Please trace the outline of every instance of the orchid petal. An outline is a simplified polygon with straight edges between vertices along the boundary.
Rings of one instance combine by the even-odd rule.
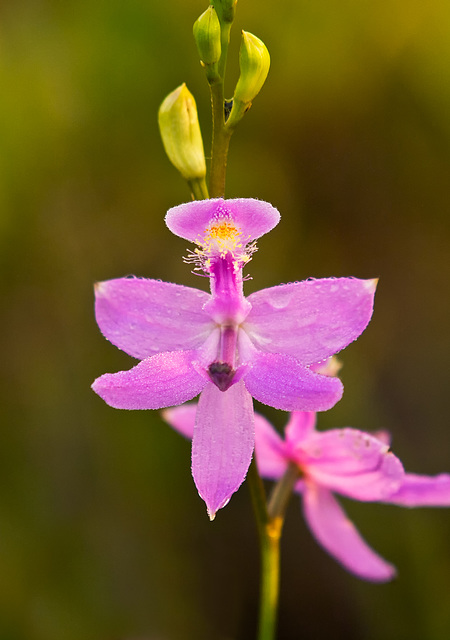
[[[304,364],[318,363],[341,350],[358,337],[366,327],[372,315],[374,295],[377,281],[352,278],[325,279],[311,280],[281,285],[253,293],[248,298],[252,308],[244,323],[243,327],[257,348],[273,353],[285,353],[294,357]]]
[[[339,379],[320,375],[309,370],[292,357],[279,354],[256,352],[253,357],[252,366],[244,378],[247,389],[255,399],[263,403],[285,411],[297,410],[302,411],[321,411],[329,409],[335,405],[342,396],[343,386]]]
[[[450,475],[445,473],[435,476],[429,476],[406,473],[402,484],[399,490],[384,501],[388,503],[409,507],[424,507],[429,506],[438,507],[450,506]]]
[[[197,403],[187,403],[183,405],[166,409],[162,413],[162,418],[171,426],[182,435],[191,440],[193,436],[195,420],[197,408]]]
[[[368,434],[351,428],[330,430],[322,433],[316,432],[309,438],[301,442],[296,450],[297,462],[306,469],[309,477],[322,486],[358,500],[365,501],[383,500],[398,490],[404,480],[404,472],[400,460],[389,451],[387,445]]]
[[[249,198],[230,199],[226,200],[218,198],[205,200],[190,202],[173,207],[167,212],[165,220],[168,227],[174,234],[193,242],[204,236],[211,222],[218,219],[228,218],[238,226],[241,232],[244,244],[265,234],[278,224],[280,217],[279,212],[269,203]]]
[[[224,393],[211,383],[207,384],[202,393],[199,400],[192,444],[192,472],[199,494],[206,503],[209,515],[212,520],[217,510],[225,506],[233,493],[237,490],[244,480],[251,460],[254,446],[254,421],[252,400],[242,381],[233,385]]]
[[[302,441],[310,436],[314,432],[316,424],[316,412],[312,411],[296,411],[291,413],[288,423],[286,424],[285,431],[286,442],[292,445],[294,445]]]
[[[340,505],[329,491],[314,484],[309,484],[303,494],[303,509],[305,518],[315,538],[323,548],[348,570],[363,579],[375,582],[383,582],[391,580],[396,574],[395,568],[378,555],[363,539],[352,522],[348,518]]]
[[[200,393],[207,383],[203,376],[196,372],[192,365],[192,360],[196,355],[196,351],[180,351],[158,354],[144,360],[130,370],[111,374],[105,374],[96,379],[91,387],[110,406],[120,409],[156,409],[181,404],[191,399]]]
[[[117,347],[134,357],[142,359],[160,352],[195,349],[205,341],[214,326],[208,315],[202,311],[203,305],[210,299],[210,295],[197,289],[160,281],[140,278],[121,278],[98,283],[95,288],[96,299],[95,308],[97,322],[104,336]]]
[[[286,446],[282,439],[272,426],[261,414],[255,413],[255,452],[258,469],[261,476],[268,479],[279,479],[284,473],[288,465],[288,461],[286,455]]]

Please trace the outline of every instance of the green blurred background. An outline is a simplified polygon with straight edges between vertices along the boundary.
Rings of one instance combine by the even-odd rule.
[[[191,34],[192,23],[207,6],[203,1],[109,0],[3,0],[0,10],[0,235],[2,318],[2,444],[0,450],[0,640],[248,640],[254,637],[258,591],[258,552],[247,487],[243,486],[211,525],[190,477],[189,443],[170,430],[155,412],[119,412],[108,407],[89,389],[93,379],[104,372],[130,368],[134,361],[103,339],[94,321],[92,282],[133,273],[204,288],[208,283],[193,276],[182,260],[187,243],[169,233],[162,219],[167,208],[189,199],[188,190],[164,155],[157,128],[156,111],[165,95],[185,80],[196,97],[207,149],[210,135],[209,96]],[[380,277],[374,319],[362,338],[343,353],[346,394],[336,408],[320,416],[320,427],[349,426],[393,432],[393,448],[409,470],[431,474],[450,469],[450,433],[448,415],[450,344],[450,220],[450,6],[446,0],[360,0],[239,1],[229,60],[229,96],[236,80],[240,28],[261,36],[271,52],[272,66],[267,83],[231,142],[227,197],[257,197],[272,202],[283,214],[279,226],[259,242],[246,291],[313,276]],[[399,569],[399,579],[386,586],[366,584],[347,574],[315,544],[303,522],[297,500],[291,501],[282,546],[282,577],[279,639],[447,640],[450,636],[450,510],[410,510],[344,501],[346,507],[367,540]],[[287,416],[263,409],[281,427]]]

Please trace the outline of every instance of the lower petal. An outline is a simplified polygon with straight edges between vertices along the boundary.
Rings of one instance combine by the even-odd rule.
[[[253,356],[251,368],[244,378],[247,389],[254,398],[263,403],[285,411],[322,411],[327,410],[334,406],[342,397],[343,387],[339,379],[317,374],[298,362],[295,358],[281,354],[274,354],[262,352],[256,352]]]
[[[309,484],[303,494],[303,505],[305,518],[315,538],[325,549],[330,554],[350,572],[365,580],[376,582],[383,582],[391,580],[396,574],[395,567],[388,563],[371,548],[367,545],[334,497],[331,492],[316,485]]]
[[[93,390],[110,406],[120,409],[158,409],[183,403],[199,394],[206,384],[205,379],[192,367],[192,360],[197,355],[197,351],[178,351],[158,354],[144,360],[130,370],[111,374],[105,374],[95,380],[92,386]]]
[[[450,506],[450,475],[445,473],[435,476],[418,475],[407,473],[399,490],[388,498],[384,502],[401,506],[414,507],[423,507],[428,506],[437,507],[441,506],[446,507]]]
[[[242,381],[233,385],[225,392],[220,391],[214,384],[208,383],[201,394],[198,406],[192,446],[192,472],[199,494],[206,503],[209,516],[213,519],[217,510],[225,506],[234,492],[238,489],[244,480],[251,461],[254,445],[254,420],[252,400]]]

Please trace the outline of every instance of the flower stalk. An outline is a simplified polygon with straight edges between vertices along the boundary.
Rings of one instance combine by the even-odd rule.
[[[211,156],[209,191],[211,198],[220,197],[224,197],[225,193],[225,185],[228,153],[232,130],[225,128],[224,97],[224,81],[232,21],[225,20],[220,7],[215,7],[219,9],[218,13],[221,30],[221,55],[218,64],[217,77],[210,84],[212,115],[212,133]]]
[[[276,486],[268,503],[267,503],[265,491],[254,457],[247,474],[260,544],[261,566],[261,583],[258,640],[275,640],[279,593],[280,559],[280,542],[286,508],[299,473],[295,465],[289,465],[285,473]]]

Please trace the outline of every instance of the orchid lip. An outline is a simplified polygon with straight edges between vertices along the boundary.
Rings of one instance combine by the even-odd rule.
[[[217,361],[210,364],[208,368],[208,374],[210,379],[221,391],[225,392],[232,385],[234,376],[236,372],[229,364],[225,362],[221,362]]]

